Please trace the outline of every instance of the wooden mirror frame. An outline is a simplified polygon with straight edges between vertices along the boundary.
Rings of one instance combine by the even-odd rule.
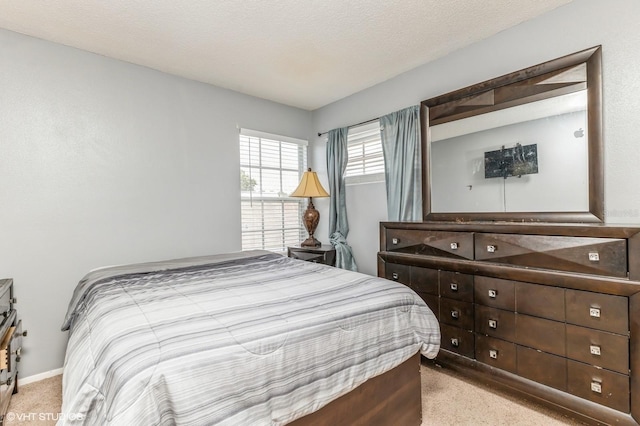
[[[602,129],[602,86],[601,45],[499,77],[420,102],[421,124],[423,203],[423,218],[427,221],[514,221],[537,222],[604,222],[603,146]],[[438,112],[437,121],[441,123],[514,106],[567,93],[561,89],[519,98],[511,96],[508,100],[480,106],[455,111],[450,106],[472,97],[488,94],[491,98],[497,89],[505,90],[507,85],[527,83],[526,79],[533,84],[544,75],[558,73],[563,69],[586,63],[586,82],[580,83],[587,88],[587,104],[588,168],[589,210],[573,212],[493,212],[435,213],[431,211],[430,141],[428,132],[430,120],[435,122],[434,111]]]

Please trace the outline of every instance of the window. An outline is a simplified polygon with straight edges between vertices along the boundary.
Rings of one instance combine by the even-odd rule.
[[[242,226],[242,250],[261,249],[284,252],[287,246],[298,244],[306,238],[306,231],[302,222],[302,216],[307,200],[287,196],[296,189],[307,164],[307,141],[242,129],[240,135],[241,222]]]
[[[345,173],[345,180],[346,184],[377,182],[384,182],[384,159],[380,134],[380,125],[378,119],[374,122],[350,128],[348,134],[348,161]]]

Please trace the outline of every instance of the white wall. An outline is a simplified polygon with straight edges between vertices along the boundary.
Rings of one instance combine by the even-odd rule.
[[[62,367],[67,335],[59,331],[73,288],[88,270],[100,266],[240,250],[239,156],[237,126],[308,140],[312,113],[161,73],[153,70],[0,29],[0,278],[13,276],[18,313],[28,331],[19,373],[23,377]]]
[[[576,0],[569,4],[444,57],[313,112],[313,130],[321,132],[371,119],[445,93],[597,45],[603,45],[603,71],[605,170],[605,210],[607,223],[640,223],[640,191],[636,190],[636,183],[640,181],[640,135],[636,129],[640,112],[640,34],[637,27],[640,20],[640,2],[636,0]],[[372,235],[378,235],[380,216],[376,214],[369,214],[368,206],[376,212],[386,211],[386,198],[384,184],[374,184],[369,186],[352,187],[347,190],[349,219],[352,229],[348,239],[353,246],[356,259],[362,272],[376,274],[376,254],[379,242],[373,242]],[[313,139],[313,167],[319,170],[325,169],[325,142],[323,137]],[[327,222],[322,220],[317,235],[326,238]]]

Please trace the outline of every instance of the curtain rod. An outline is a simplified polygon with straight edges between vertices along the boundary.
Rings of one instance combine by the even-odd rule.
[[[346,127],[350,128],[353,127],[370,123],[380,119],[380,117],[376,117],[376,118],[371,119],[358,123],[348,126]],[[319,137],[328,133],[328,131],[324,132],[321,132],[323,133],[318,132],[318,137]]]

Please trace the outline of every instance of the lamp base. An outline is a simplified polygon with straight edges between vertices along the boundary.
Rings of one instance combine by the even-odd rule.
[[[321,246],[321,242],[316,239],[312,236],[311,236],[308,238],[299,245],[302,247],[319,247]]]

